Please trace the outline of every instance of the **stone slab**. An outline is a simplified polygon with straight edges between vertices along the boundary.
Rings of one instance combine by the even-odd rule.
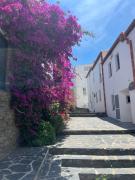
[[[112,130],[135,130],[135,125],[131,123],[121,122],[117,120],[115,120],[111,118],[105,117],[106,118],[90,117],[71,117],[69,122],[68,122],[67,126],[65,130],[68,131],[68,130],[73,131],[90,131],[99,130],[97,131],[103,130],[107,131]]]
[[[117,149],[115,148],[124,149],[135,149],[135,137],[132,135],[123,134],[121,135],[74,135],[64,136],[63,138],[59,139],[57,145],[56,143],[55,147],[60,148],[76,148],[93,149]]]
[[[18,148],[9,155],[4,159],[1,161],[0,162],[0,172],[1,180],[34,180],[35,177],[42,162],[47,152],[47,148],[46,147],[32,148],[28,147],[30,148]]]

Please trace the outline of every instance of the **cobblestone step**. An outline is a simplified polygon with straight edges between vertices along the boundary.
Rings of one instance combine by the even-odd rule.
[[[71,117],[66,126],[65,130],[73,131],[75,130],[79,131],[77,130],[86,131],[94,131],[92,130],[101,131],[105,131],[103,130],[107,131],[108,129],[108,131],[115,130],[113,131],[126,130],[133,130],[134,132],[135,128],[135,125],[130,123],[124,123],[113,119],[107,118],[105,118],[105,117],[101,119],[101,118],[96,117],[90,118],[92,117]]]
[[[62,173],[61,173],[63,177],[66,176],[70,175],[70,180],[102,180],[135,180],[135,168],[96,168],[98,169],[90,168],[71,168],[63,167],[62,169]],[[73,178],[76,177],[76,179]]]
[[[114,120],[103,119],[96,117],[94,113],[92,117],[84,117],[84,113],[81,113],[82,117],[77,113],[72,115],[75,115],[80,117],[75,117],[71,118],[71,120],[67,125],[66,129],[64,130],[63,135],[59,136],[58,141],[49,151],[53,158],[53,162],[58,161],[61,168],[61,177],[68,177],[67,180],[135,180],[135,126],[127,123],[122,124]],[[86,112],[85,115],[89,115]]]
[[[71,114],[70,112],[70,117],[105,117],[108,116],[104,113],[87,113],[83,112],[85,113],[80,113],[72,112]]]
[[[129,129],[130,130],[126,129],[121,130],[123,129],[119,130],[65,130],[59,135],[105,135],[109,134],[107,135],[112,134],[131,134],[135,135],[135,130]]]
[[[99,149],[99,153],[102,149],[103,151],[108,149],[113,151],[115,149],[119,149],[124,150],[128,149],[129,150],[135,149],[135,139],[134,135],[125,134],[117,135],[113,135],[110,134],[106,135],[72,135],[61,137],[62,138],[58,139],[58,143],[53,147],[62,148],[73,149],[75,148],[80,149],[84,149],[85,152],[85,149],[91,149],[92,152],[93,150],[93,149],[98,151]]]
[[[102,149],[96,148],[98,149],[94,148],[93,149],[85,148],[59,148],[55,147],[57,148],[53,147],[55,148],[51,148],[49,152],[54,155],[61,155],[65,154],[72,155],[93,155],[100,156],[115,155],[135,155],[135,149],[121,149],[117,148],[111,149]]]
[[[72,109],[71,113],[89,113],[89,109],[81,108],[77,108],[73,110]]]
[[[87,114],[80,114],[82,115],[78,114],[72,114],[70,115],[71,119],[73,117],[78,117],[76,118],[81,117],[83,118],[88,117],[96,117],[96,115],[92,114],[93,115]]]
[[[72,156],[68,155],[70,156],[65,156],[59,157],[62,161],[62,167],[71,167],[88,168],[129,168],[134,167],[135,169],[135,156]]]
[[[93,174],[79,174],[79,180],[85,180],[83,179],[88,180],[96,180],[94,179],[101,180],[135,180],[135,173],[134,175],[132,174],[123,174],[125,175],[121,174],[119,174],[113,175],[115,174],[110,174],[106,175],[102,174],[97,175]]]
[[[74,160],[78,159],[83,160],[106,160],[104,161],[109,160],[135,160],[135,155],[114,155],[104,156],[90,155],[54,155],[53,158],[56,159],[67,159],[71,160],[69,159]]]
[[[71,112],[70,117],[96,117],[98,115],[91,113],[92,114],[88,113],[72,113]]]

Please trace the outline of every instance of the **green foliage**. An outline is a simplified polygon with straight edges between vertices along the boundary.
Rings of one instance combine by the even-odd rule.
[[[51,106],[50,109],[52,113],[58,113],[60,108],[60,104],[58,102],[54,102]]]
[[[38,130],[38,134],[36,139],[33,141],[33,145],[35,146],[39,146],[50,145],[54,143],[56,138],[55,133],[55,131],[53,127],[50,123],[51,122],[48,122],[42,121],[39,126]]]
[[[64,128],[65,124],[64,125],[64,121],[61,115],[57,114],[53,115],[55,116],[52,116],[50,121],[55,130],[56,134],[60,134]]]

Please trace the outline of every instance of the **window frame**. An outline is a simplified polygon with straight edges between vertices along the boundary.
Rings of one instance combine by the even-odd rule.
[[[115,111],[116,107],[115,102],[115,95],[112,94],[111,97],[112,109],[112,111]]]
[[[115,56],[115,61],[116,71],[120,70],[120,57],[118,52]]]
[[[131,103],[131,100],[130,95],[126,95],[126,103],[129,104]]]
[[[112,64],[113,63],[109,62],[108,66],[109,78],[113,77],[112,76]]]
[[[83,88],[83,94],[85,97],[87,93],[86,92],[86,88]]]
[[[102,74],[102,67],[100,63],[99,66],[99,82],[101,83],[103,79]]]

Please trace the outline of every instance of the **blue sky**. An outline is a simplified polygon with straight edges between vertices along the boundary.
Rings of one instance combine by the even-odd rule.
[[[66,11],[70,10],[73,15],[77,16],[79,22],[83,28],[89,31],[94,33],[95,37],[93,39],[89,37],[84,37],[81,43],[81,45],[79,48],[78,46],[74,48],[74,55],[79,59],[75,62],[72,62],[73,65],[84,64],[92,63],[96,58],[98,54],[101,50],[106,50],[110,48],[112,44],[119,34],[120,32],[124,31],[135,17],[135,0],[59,0],[60,2],[60,6]],[[48,0],[49,2],[54,3],[58,0]]]

